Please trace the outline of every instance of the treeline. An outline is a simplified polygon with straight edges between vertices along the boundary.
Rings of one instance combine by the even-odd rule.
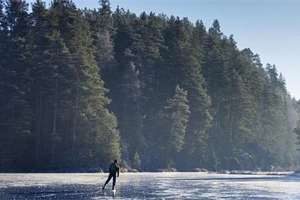
[[[190,170],[196,168],[206,168],[211,170],[232,169],[263,169],[295,167],[300,159],[297,153],[295,128],[299,117],[297,102],[289,96],[283,78],[274,65],[263,66],[258,56],[249,49],[239,50],[232,36],[228,37],[223,34],[217,19],[207,31],[201,20],[193,23],[186,18],[143,13],[139,16],[118,7],[113,13],[107,0],[102,0],[98,10],[78,9],[71,0],[53,0],[48,8],[42,0],[37,0],[32,6],[32,12],[28,11],[28,5],[22,0],[0,1],[0,171],[95,168],[99,167],[106,168],[111,159],[121,159],[124,166],[142,170],[155,170],[163,168],[176,168],[182,170]]]

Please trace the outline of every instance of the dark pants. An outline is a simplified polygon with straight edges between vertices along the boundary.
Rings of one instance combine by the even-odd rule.
[[[106,180],[104,187],[103,185],[103,190],[108,183],[109,183],[112,178],[113,178],[113,181],[112,190],[114,190],[116,182],[116,174],[114,174],[110,173],[108,178],[107,181]]]

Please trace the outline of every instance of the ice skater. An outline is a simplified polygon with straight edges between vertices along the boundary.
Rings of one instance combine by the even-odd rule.
[[[105,183],[103,187],[102,186],[102,190],[104,190],[106,186],[110,181],[113,177],[113,180],[112,189],[114,193],[115,191],[116,178],[119,177],[119,168],[118,161],[116,160],[114,160],[114,162],[110,164],[109,169],[109,174],[108,178]]]

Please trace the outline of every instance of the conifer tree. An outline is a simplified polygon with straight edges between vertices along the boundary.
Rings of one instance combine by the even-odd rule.
[[[192,45],[191,39],[193,30],[191,24],[185,19],[181,21],[180,19],[172,19],[171,17],[169,28],[173,33],[169,32],[167,40],[168,50],[168,63],[170,71],[168,72],[174,75],[174,77],[169,84],[181,84],[183,88],[188,91],[188,95],[189,105],[191,109],[191,113],[188,125],[187,138],[187,144],[185,147],[186,156],[183,156],[189,160],[184,162],[191,166],[197,165],[204,161],[202,155],[205,155],[207,148],[207,131],[211,118],[209,111],[210,101],[205,88],[205,83],[201,71],[201,64],[197,58],[199,58],[199,54]]]
[[[163,137],[163,144],[161,144],[163,149],[162,153],[165,155],[162,159],[166,161],[166,168],[174,167],[177,154],[182,151],[185,143],[187,127],[190,113],[187,96],[187,91],[185,91],[178,86],[176,86],[175,93],[172,98],[168,99],[167,104],[164,109],[163,120],[164,125]]]
[[[33,132],[35,136],[35,164],[37,168],[45,167],[49,166],[53,167],[57,164],[61,166],[65,165],[65,160],[57,154],[65,144],[61,141],[65,141],[69,132],[69,127],[65,125],[70,123],[66,114],[71,106],[70,91],[72,87],[71,79],[73,72],[73,62],[69,51],[64,42],[58,29],[55,28],[51,16],[46,8],[44,3],[38,0],[33,5],[32,20],[36,23],[31,29],[31,50],[32,54],[31,65],[31,75],[33,79],[31,91],[32,93],[32,108],[34,111],[34,121]]]
[[[114,57],[113,48],[113,40],[112,42],[113,29],[112,12],[110,6],[110,2],[107,0],[100,0],[101,6],[98,12],[97,12],[95,24],[95,42],[96,52],[95,56],[99,67],[101,68],[105,68],[110,67],[106,65],[108,65],[112,63]]]
[[[1,59],[0,63],[1,67],[1,80],[4,84],[1,84],[1,113],[3,137],[4,145],[1,145],[4,149],[0,151],[5,152],[5,157],[8,162],[3,165],[13,169],[21,166],[26,169],[27,163],[30,163],[31,158],[29,155],[26,161],[25,157],[31,152],[28,152],[31,139],[31,111],[28,99],[30,78],[27,67],[28,63],[26,59],[29,53],[26,43],[28,39],[29,22],[28,13],[28,7],[25,1],[15,1],[11,0],[5,2],[4,13],[1,8],[1,45]],[[1,2],[1,7],[3,6],[3,2]]]
[[[102,165],[109,162],[112,158],[119,159],[119,136],[118,136],[116,120],[113,114],[108,111],[107,107],[109,100],[106,96],[106,90],[100,76],[94,57],[94,50],[92,44],[91,36],[88,25],[81,14],[72,2],[66,1],[54,1],[50,10],[52,17],[57,19],[57,23],[53,27],[58,29],[66,46],[69,50],[72,61],[69,63],[72,68],[72,72],[69,77],[71,84],[69,89],[71,98],[68,103],[70,107],[68,111],[70,115],[68,115],[70,124],[68,140],[71,144],[68,150],[72,163],[87,166],[91,166],[102,163]],[[70,21],[74,23],[67,23]]]

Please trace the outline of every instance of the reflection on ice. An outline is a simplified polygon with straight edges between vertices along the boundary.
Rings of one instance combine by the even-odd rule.
[[[284,200],[289,199],[293,200],[300,199],[300,179],[287,176],[244,175],[228,175],[197,173],[149,173],[129,174],[122,174],[117,184],[117,195],[113,198],[111,191],[107,190],[104,192],[101,191],[101,186],[105,180],[107,174],[4,174],[0,175],[0,199],[96,199],[206,199],[270,199],[280,199]]]

